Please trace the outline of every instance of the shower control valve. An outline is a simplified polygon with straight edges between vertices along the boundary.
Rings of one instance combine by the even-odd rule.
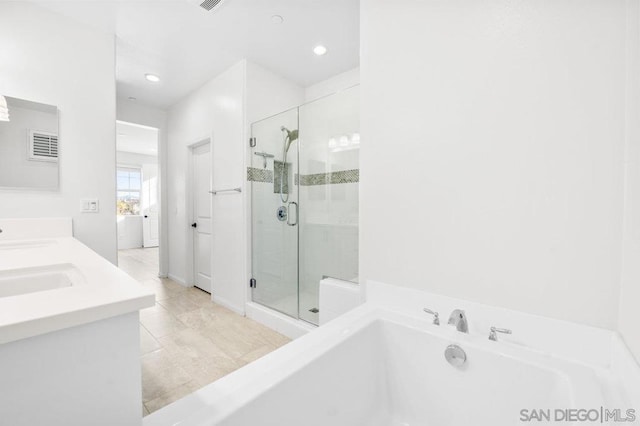
[[[286,206],[280,206],[277,210],[277,219],[282,222],[287,220],[288,215]]]

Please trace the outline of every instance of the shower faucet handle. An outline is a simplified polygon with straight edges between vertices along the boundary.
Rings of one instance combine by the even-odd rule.
[[[423,311],[426,313],[433,315],[433,324],[436,325],[440,325],[439,316],[438,312],[434,311],[431,310],[427,308],[423,308]]]

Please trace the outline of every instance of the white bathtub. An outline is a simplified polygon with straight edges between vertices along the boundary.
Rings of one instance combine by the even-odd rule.
[[[615,408],[632,408],[623,388],[606,365],[598,365],[504,341],[492,342],[479,333],[464,334],[447,325],[435,326],[424,316],[402,313],[366,303],[361,307],[189,396],[145,418],[144,426],[176,425],[265,426],[321,426],[410,426],[482,426],[523,425],[521,410],[546,410],[554,416],[557,410]],[[443,354],[449,344],[458,344],[467,353],[467,362],[461,369],[449,365]],[[567,421],[555,424],[575,424]]]
[[[430,425],[447,426],[490,425],[497,426],[518,424],[520,409],[537,407],[544,408],[595,407],[604,404],[594,372],[586,368],[520,351],[496,352],[492,342],[445,333],[422,322],[413,324],[411,320],[383,312],[378,312],[365,319],[335,341],[327,342],[331,347],[299,369],[290,372],[288,376],[235,412],[215,418],[204,412],[195,424],[217,424],[223,426],[269,425],[348,426]],[[445,348],[452,343],[460,345],[466,352],[469,361],[461,368],[450,366],[444,358]]]

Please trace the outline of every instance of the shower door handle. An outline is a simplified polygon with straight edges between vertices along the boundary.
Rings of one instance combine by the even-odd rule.
[[[296,226],[298,222],[298,204],[295,202],[289,202],[288,205],[288,209],[287,224],[290,226]],[[296,210],[295,218],[295,222],[291,223],[290,221],[291,215],[291,205],[295,205],[295,212]]]

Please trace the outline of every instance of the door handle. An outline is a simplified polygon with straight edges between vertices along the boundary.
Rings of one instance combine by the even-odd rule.
[[[148,218],[148,215],[144,215],[144,218]]]
[[[197,228],[197,222],[196,224],[195,222],[190,225],[192,226],[190,227]]]
[[[288,211],[289,213],[287,217],[287,224],[290,226],[296,226],[298,222],[298,205],[297,203],[292,201],[288,203]],[[295,212],[296,210],[295,218],[295,222],[291,223],[290,220],[291,216],[291,206],[295,204]]]

